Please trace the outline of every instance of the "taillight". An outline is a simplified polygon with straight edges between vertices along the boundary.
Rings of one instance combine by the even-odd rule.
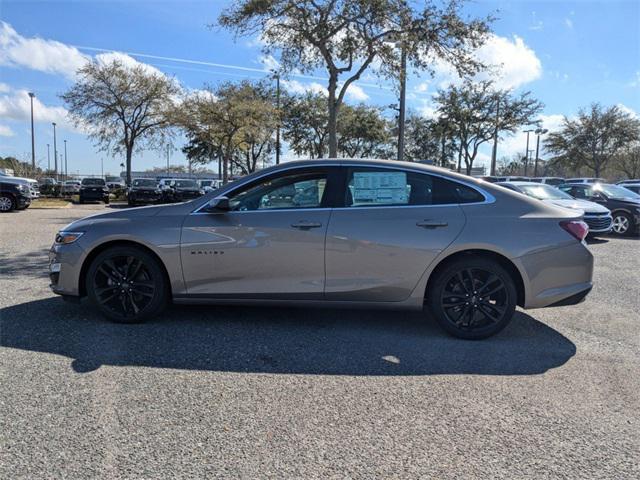
[[[566,231],[579,241],[582,241],[587,235],[589,231],[589,227],[584,221],[578,220],[571,220],[569,221],[561,221],[560,226]]]

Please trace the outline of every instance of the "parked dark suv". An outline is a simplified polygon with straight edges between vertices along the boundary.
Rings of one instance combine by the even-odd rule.
[[[613,218],[612,228],[612,232],[618,235],[637,235],[640,231],[640,195],[618,185],[600,183],[596,184],[580,183],[573,184],[564,184],[556,187],[576,198],[588,200],[601,204],[610,210]]]
[[[168,202],[181,202],[197,198],[203,195],[205,193],[200,188],[195,180],[185,179],[177,179],[172,181],[168,184],[170,188],[163,191],[163,201]]]
[[[15,209],[21,210],[27,208],[31,202],[31,194],[28,184],[24,183],[0,181],[0,212],[9,212]]]
[[[104,179],[98,178],[86,178],[81,181],[79,196],[79,203],[83,203],[86,201],[102,201],[107,205],[109,202],[109,190]]]
[[[140,204],[156,203],[162,199],[162,192],[159,188],[157,180],[141,178],[133,180],[131,186],[128,190],[127,195],[128,205],[133,206]]]

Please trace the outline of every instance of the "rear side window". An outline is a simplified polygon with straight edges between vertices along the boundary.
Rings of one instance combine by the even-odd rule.
[[[365,167],[348,169],[347,188],[345,195],[345,207],[375,206],[430,205],[439,205],[481,202],[485,200],[481,194],[472,188],[440,177],[408,171]]]

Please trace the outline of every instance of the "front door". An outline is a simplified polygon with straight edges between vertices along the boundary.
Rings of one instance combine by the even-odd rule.
[[[187,218],[182,228],[181,253],[184,276],[189,295],[231,298],[279,298],[318,299],[322,297],[325,279],[324,252],[325,237],[331,210],[326,205],[328,170],[314,168],[276,174],[266,179],[257,181],[229,193],[231,210],[223,213],[196,212]]]

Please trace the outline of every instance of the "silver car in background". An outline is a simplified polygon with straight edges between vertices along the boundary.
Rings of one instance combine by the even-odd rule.
[[[583,219],[588,226],[590,235],[611,233],[613,220],[611,212],[609,209],[597,203],[582,199],[576,199],[564,192],[550,185],[527,182],[498,182],[496,184],[551,204],[570,209],[575,210],[577,214],[583,215]]]
[[[480,181],[433,167],[393,161],[355,160],[319,160],[286,163],[254,173],[203,197],[180,204],[145,207],[100,214],[74,222],[58,233],[50,254],[51,289],[69,300],[86,296],[104,315],[118,322],[135,323],[158,314],[167,303],[196,304],[289,304],[319,306],[427,310],[449,334],[473,340],[493,335],[509,324],[517,304],[526,309],[579,303],[592,288],[593,257],[583,241],[588,229],[577,213]]]

